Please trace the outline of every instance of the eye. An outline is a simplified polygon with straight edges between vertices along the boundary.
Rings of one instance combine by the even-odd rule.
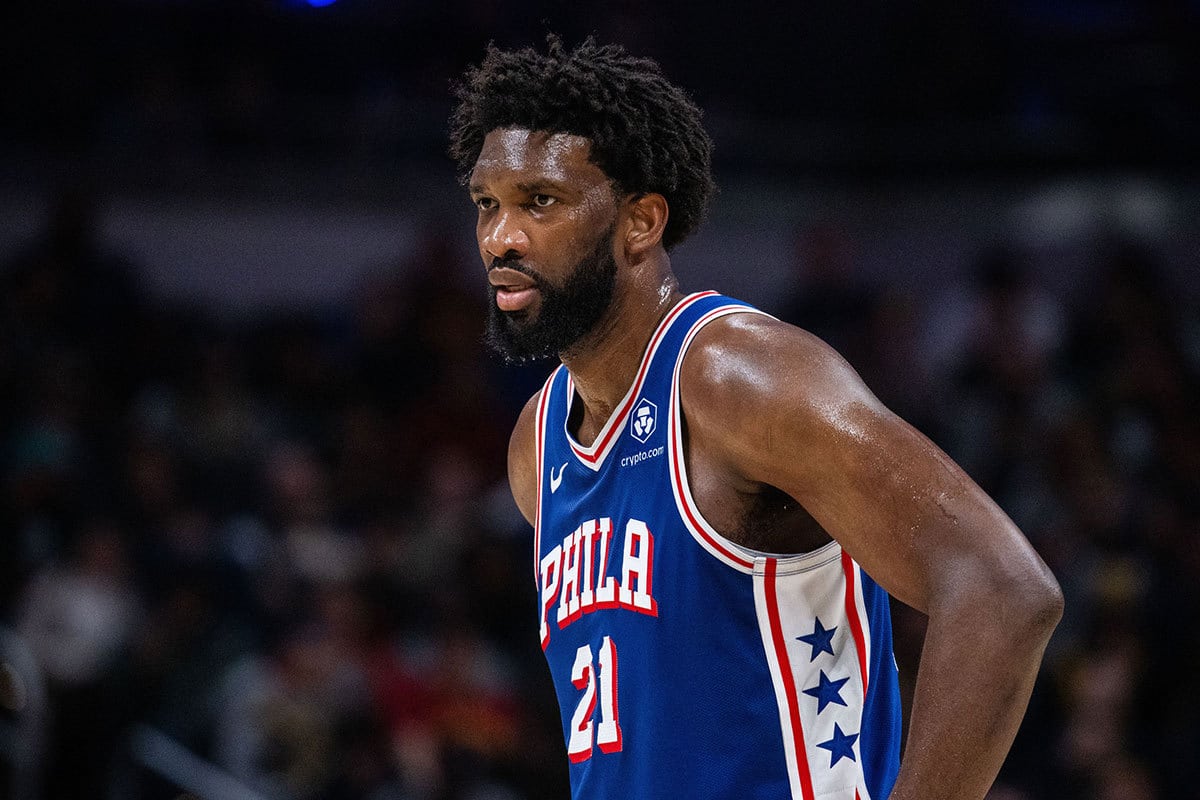
[[[556,198],[546,194],[535,194],[533,197],[533,203],[538,207],[544,208],[556,203]]]
[[[495,204],[495,200],[489,197],[480,197],[475,199],[475,204],[480,211],[491,210]]]

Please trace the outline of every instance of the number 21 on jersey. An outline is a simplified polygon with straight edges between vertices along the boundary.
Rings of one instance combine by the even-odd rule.
[[[605,636],[600,646],[598,675],[591,645],[585,644],[577,650],[571,676],[573,685],[583,693],[572,717],[568,749],[569,758],[575,764],[591,758],[594,742],[605,754],[622,750],[622,732],[620,727],[617,700],[617,671],[618,667],[616,647],[609,636]],[[599,694],[599,724],[594,724],[593,719]]]

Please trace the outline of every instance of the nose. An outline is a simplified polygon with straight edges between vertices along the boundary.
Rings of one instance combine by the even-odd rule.
[[[528,253],[529,239],[527,234],[512,211],[500,210],[489,222],[481,223],[480,238],[481,247],[490,258],[523,257]]]

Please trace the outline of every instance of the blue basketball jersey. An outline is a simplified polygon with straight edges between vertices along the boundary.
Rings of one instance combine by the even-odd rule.
[[[781,799],[886,800],[899,765],[900,709],[887,594],[834,542],[801,556],[753,552],[726,539],[700,516],[685,473],[679,379],[681,361],[694,335],[708,322],[731,313],[763,313],[710,291],[688,296],[670,311],[652,337],[631,388],[590,447],[581,446],[567,431],[572,404],[579,402],[566,367],[555,370],[540,393],[536,428],[538,497],[534,536],[540,636],[559,700],[574,800]]]

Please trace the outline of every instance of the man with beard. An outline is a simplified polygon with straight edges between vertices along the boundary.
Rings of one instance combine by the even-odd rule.
[[[515,501],[533,527],[540,636],[560,703],[574,798],[955,798],[982,798],[995,777],[1023,715],[1045,644],[1061,613],[1061,594],[1049,571],[1006,515],[941,450],[882,406],[841,358],[812,335],[714,292],[682,293],[667,253],[697,227],[712,189],[709,141],[694,104],[649,61],[589,40],[572,51],[550,36],[548,52],[488,50],[482,65],[466,72],[452,124],[452,151],[478,211],[477,240],[493,296],[488,337],[504,357],[519,362],[555,353],[563,362],[523,410],[512,434],[508,472]],[[888,610],[889,593],[930,616],[903,764],[899,763],[900,712]]]

